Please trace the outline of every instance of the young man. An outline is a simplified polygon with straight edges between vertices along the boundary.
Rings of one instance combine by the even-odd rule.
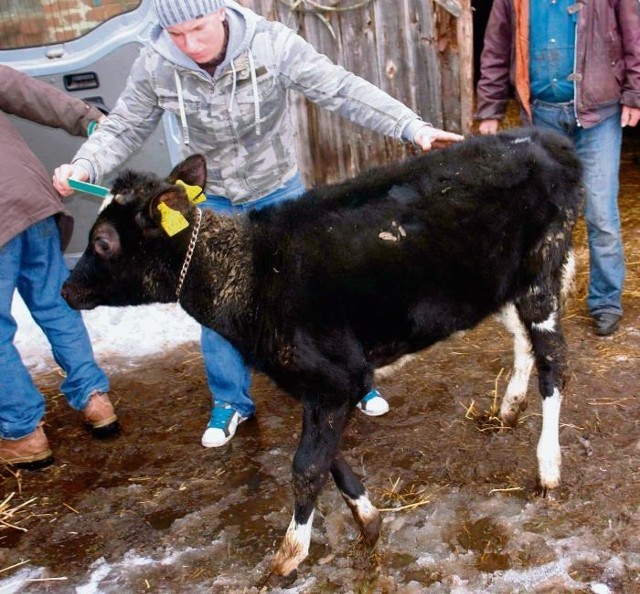
[[[336,65],[282,23],[271,22],[230,0],[154,0],[158,23],[151,35],[151,40],[132,67],[130,78],[115,108],[97,132],[77,153],[71,165],[59,166],[54,175],[54,186],[64,194],[70,192],[66,181],[70,176],[95,181],[126,160],[151,132],[165,110],[176,114],[181,124],[185,153],[205,153],[208,163],[207,200],[201,205],[230,215],[298,197],[304,190],[296,162],[294,132],[287,103],[287,90],[296,90],[317,104],[371,130],[421,146],[425,150],[460,140],[461,136],[433,128],[406,107],[370,83]],[[239,354],[223,337],[209,329],[202,328],[202,350],[214,404],[210,422],[201,442],[206,447],[222,446],[233,437],[238,424],[253,414],[256,408],[249,394],[250,372]],[[377,415],[387,413],[388,403],[373,389],[357,406],[366,414]]]
[[[636,126],[640,118],[640,5],[637,0],[619,0],[579,2],[572,0],[494,0],[484,39],[484,46],[481,58],[481,75],[477,89],[477,119],[481,120],[479,128],[482,134],[495,134],[505,113],[511,84],[514,88],[525,121],[534,125],[556,129],[568,135],[574,142],[585,168],[584,180],[587,192],[586,212],[590,257],[590,280],[587,301],[596,335],[605,336],[617,331],[623,311],[621,302],[625,272],[618,205],[618,181],[623,126]]]
[[[61,249],[70,238],[71,220],[50,184],[47,172],[5,114],[11,114],[48,126],[61,128],[74,135],[86,135],[88,126],[103,116],[97,109],[54,88],[4,65],[0,65],[0,164],[2,184],[0,199],[3,222],[0,232],[0,367],[3,377],[0,387],[0,463],[39,468],[52,462],[52,453],[42,426],[45,409],[45,400],[34,384],[13,343],[17,325],[11,314],[11,306],[15,290],[19,292],[34,319],[51,343],[54,358],[66,374],[61,390],[72,407],[79,410],[96,435],[111,433],[118,428],[116,415],[108,396],[109,384],[107,377],[95,363],[89,338],[80,315],[69,307],[59,293],[68,275]]]

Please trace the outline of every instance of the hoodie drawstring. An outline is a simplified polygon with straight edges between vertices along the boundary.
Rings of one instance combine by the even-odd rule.
[[[182,87],[179,75],[177,71],[178,70],[174,70],[174,75],[178,97],[181,124],[182,126],[182,132],[183,142],[185,145],[189,145],[189,133],[186,118],[186,113],[184,105],[184,101]]]
[[[254,104],[255,129],[257,137],[261,135],[261,120],[260,103],[257,78],[253,55],[249,49],[248,56]],[[184,103],[183,90],[178,71],[174,69],[174,77],[178,97],[179,109],[182,131],[182,137],[184,145],[189,145],[189,134]],[[237,85],[237,72],[233,59],[230,64],[232,71],[232,86],[229,104],[229,109],[230,115],[233,111],[233,104],[235,97]]]
[[[251,51],[249,48],[248,54],[249,64],[251,75],[252,88],[254,99],[254,105],[255,127],[257,136],[261,136],[261,123],[260,104],[259,100],[257,78],[253,56]]]
[[[232,87],[230,99],[229,104],[229,111],[231,115],[233,108],[233,103],[235,96],[237,84],[237,73],[233,59],[231,62],[232,76]]]

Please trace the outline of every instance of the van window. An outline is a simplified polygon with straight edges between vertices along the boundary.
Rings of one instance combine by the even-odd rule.
[[[0,49],[4,50],[43,46],[69,41],[81,37],[104,22],[120,14],[134,10],[141,4],[141,0],[0,0]]]

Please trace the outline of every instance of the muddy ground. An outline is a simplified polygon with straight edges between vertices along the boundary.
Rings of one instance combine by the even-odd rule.
[[[583,228],[576,234],[580,265],[577,293],[567,312],[564,325],[570,350],[571,380],[565,393],[560,438],[563,456],[562,486],[551,496],[542,499],[535,493],[536,447],[541,421],[534,375],[529,408],[517,429],[494,431],[482,424],[485,414],[505,387],[511,363],[511,345],[505,332],[494,320],[429,350],[380,386],[393,407],[386,417],[371,418],[355,413],[344,437],[344,452],[371,492],[374,503],[385,510],[382,538],[373,556],[358,544],[354,523],[332,483],[324,489],[315,518],[310,554],[290,592],[599,592],[640,593],[640,200],[640,135],[626,140],[621,204],[629,269],[623,329],[609,339],[593,336],[584,304],[587,259]],[[210,406],[197,344],[160,355],[133,369],[110,357],[108,367],[123,431],[119,437],[103,441],[92,439],[57,392],[57,371],[36,378],[50,402],[45,425],[57,464],[37,472],[0,470],[0,501],[15,493],[8,507],[20,506],[10,521],[19,527],[0,526],[0,592],[167,592],[254,592],[289,523],[292,503],[289,468],[299,434],[301,406],[257,374],[253,390],[259,413],[239,428],[236,438],[224,448],[205,450],[198,444]]]

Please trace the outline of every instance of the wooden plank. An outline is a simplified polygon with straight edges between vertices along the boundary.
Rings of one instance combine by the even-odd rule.
[[[439,55],[439,66],[442,84],[441,88],[442,100],[442,127],[448,130],[459,131],[460,119],[459,59],[457,41],[457,20],[450,13],[439,6],[436,6],[437,32]]]
[[[422,118],[438,127],[442,127],[443,123],[442,114],[443,110],[442,101],[442,82],[440,70],[440,58],[438,44],[438,35],[433,1],[417,1],[414,3],[416,14],[416,77],[415,86],[417,111]]]
[[[458,45],[460,56],[459,79],[460,101],[460,131],[465,134],[471,133],[473,125],[473,114],[474,80],[473,72],[474,68],[473,39],[473,16],[471,4],[471,0],[460,0],[461,3],[462,13],[457,22],[457,31]]]

